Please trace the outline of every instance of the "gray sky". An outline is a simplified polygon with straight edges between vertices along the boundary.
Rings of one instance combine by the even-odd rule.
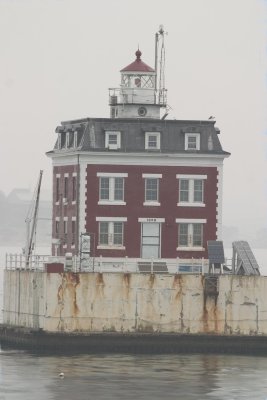
[[[232,153],[231,158],[225,160],[224,179],[223,224],[237,226],[242,230],[267,228],[267,95],[266,88],[267,2],[259,0],[137,0],[133,2],[118,0],[0,0],[0,128],[1,136],[0,159],[0,188],[7,193],[14,187],[35,187],[39,170],[44,169],[43,188],[51,188],[51,161],[43,154],[54,146],[55,138],[54,129],[61,121],[84,117],[109,117],[108,88],[118,86],[120,78],[119,70],[133,61],[138,44],[143,54],[142,59],[149,65],[154,66],[154,35],[161,23],[169,34],[166,38],[166,85],[168,89],[168,102],[172,109],[171,118],[182,119],[206,119],[213,114],[221,131],[220,139],[225,150]]]

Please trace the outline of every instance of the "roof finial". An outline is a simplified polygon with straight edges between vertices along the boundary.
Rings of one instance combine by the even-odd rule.
[[[139,43],[138,45],[138,49],[135,54],[136,55],[136,59],[137,61],[141,61],[141,56],[142,54],[140,50],[139,49]]]

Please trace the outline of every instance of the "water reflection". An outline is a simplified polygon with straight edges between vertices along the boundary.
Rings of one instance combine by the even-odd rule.
[[[214,355],[185,355],[143,356],[113,355],[100,356],[96,355],[70,356],[41,356],[15,351],[3,351],[0,355],[0,400],[37,400],[58,399],[62,400],[115,399],[164,399],[162,398],[187,400],[218,399],[238,399],[263,400],[267,398],[267,382],[266,375],[267,362],[266,358]],[[62,371],[65,376],[62,380],[58,375]]]

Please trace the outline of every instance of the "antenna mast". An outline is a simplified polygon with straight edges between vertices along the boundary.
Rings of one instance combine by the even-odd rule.
[[[29,213],[25,221],[27,225],[27,233],[25,253],[26,268],[28,268],[29,267],[30,259],[32,253],[34,236],[36,233],[37,218],[39,206],[40,191],[43,172],[42,169],[39,174],[38,184],[37,185],[34,204],[34,210],[29,211]]]
[[[160,104],[166,107],[166,100],[165,77],[165,48],[164,39],[165,33],[163,26],[164,25],[160,25],[159,30],[155,35],[155,70],[156,74],[155,89],[155,103]]]

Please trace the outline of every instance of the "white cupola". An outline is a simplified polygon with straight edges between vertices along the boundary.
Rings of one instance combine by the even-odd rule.
[[[157,81],[157,76],[156,71],[141,60],[142,52],[138,49],[135,54],[136,56],[136,60],[121,70],[121,83],[120,88],[115,88],[109,89],[109,101],[111,112],[111,118],[143,118],[160,119],[160,107],[166,107],[166,99],[165,90],[159,95],[156,87]]]

